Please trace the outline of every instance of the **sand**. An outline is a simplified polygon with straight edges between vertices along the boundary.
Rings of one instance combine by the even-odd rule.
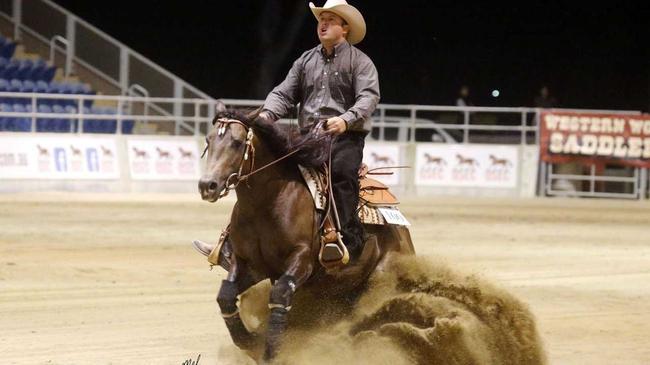
[[[206,261],[189,246],[192,239],[215,240],[228,217],[233,199],[208,205],[194,195],[38,193],[0,195],[0,352],[4,364],[178,364],[201,355],[200,364],[244,364],[250,362],[232,345],[216,305],[215,297],[224,272],[218,269],[210,271]],[[650,229],[650,202],[614,200],[548,199],[429,198],[405,201],[400,208],[412,223],[411,232],[418,255],[440,261],[457,272],[475,274],[482,280],[498,286],[526,304],[535,317],[549,364],[650,364]],[[397,364],[394,359],[384,358],[385,363]]]

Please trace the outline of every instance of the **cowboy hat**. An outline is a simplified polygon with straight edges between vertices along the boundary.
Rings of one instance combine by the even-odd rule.
[[[347,37],[348,42],[353,45],[362,41],[365,36],[366,30],[366,26],[365,21],[361,13],[354,7],[350,5],[344,0],[327,0],[323,7],[316,7],[311,1],[309,4],[310,9],[317,19],[321,13],[326,11],[331,12],[339,16],[345,20],[349,26]]]

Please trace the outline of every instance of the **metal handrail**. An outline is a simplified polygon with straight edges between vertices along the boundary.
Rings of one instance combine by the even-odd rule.
[[[75,94],[64,94],[42,93],[16,92],[0,92],[0,98],[5,97],[30,99],[34,98],[53,99],[64,99],[75,100],[79,99],[88,100],[124,101],[142,102],[147,101],[155,103],[171,103],[179,101],[183,101],[186,103],[191,103],[212,104],[216,101],[197,98],[187,98],[159,97],[145,97],[116,95],[97,95]]]
[[[56,35],[50,39],[50,55],[49,62],[53,65],[55,65],[55,57],[57,46],[57,42],[61,44],[65,54],[65,75],[66,77],[70,76],[72,64],[69,50],[70,44],[67,39],[60,35]]]

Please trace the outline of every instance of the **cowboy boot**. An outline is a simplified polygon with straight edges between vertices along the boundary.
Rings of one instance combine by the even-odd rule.
[[[227,271],[229,271],[231,266],[232,248],[229,239],[226,238],[219,241],[215,246],[199,240],[194,240],[192,243],[194,248],[200,253],[207,257],[211,265],[219,265]]]

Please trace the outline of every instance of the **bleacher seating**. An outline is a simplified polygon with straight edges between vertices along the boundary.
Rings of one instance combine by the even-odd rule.
[[[78,131],[78,119],[73,117],[53,118],[46,118],[40,117],[36,119],[36,132],[59,132],[63,133],[74,132]],[[117,129],[117,119],[102,119],[84,118],[83,129],[85,133],[116,133]],[[13,131],[24,131],[26,132],[31,130],[31,118],[25,117],[0,117],[0,130]],[[37,107],[37,113],[77,114],[77,108],[70,105],[65,106],[58,104],[50,105],[40,103]],[[32,105],[16,103],[17,104],[0,103],[0,112],[32,112]],[[115,115],[117,111],[113,108],[107,107],[84,107],[83,114],[92,115]],[[122,134],[131,134],[133,130],[134,124],[134,120],[123,120],[122,125]]]
[[[56,67],[41,59],[21,59],[13,58],[16,51],[16,43],[0,35],[0,92],[61,94],[66,95],[93,95],[97,93],[88,84],[77,82],[62,82],[54,81]],[[74,100],[64,99],[41,98],[36,100],[36,112],[43,113],[77,114],[78,103]],[[66,132],[77,131],[79,121],[75,118],[46,118],[38,117],[36,121],[36,132]],[[0,112],[32,112],[32,102],[30,97],[0,97]],[[85,119],[84,124],[84,132],[91,133],[116,133],[117,125],[117,120]],[[32,118],[22,117],[0,117],[0,131],[30,131]],[[93,115],[114,115],[118,113],[115,108],[93,106],[93,100],[84,100],[83,113]],[[128,134],[132,133],[134,121],[125,119],[122,124],[122,133]]]

